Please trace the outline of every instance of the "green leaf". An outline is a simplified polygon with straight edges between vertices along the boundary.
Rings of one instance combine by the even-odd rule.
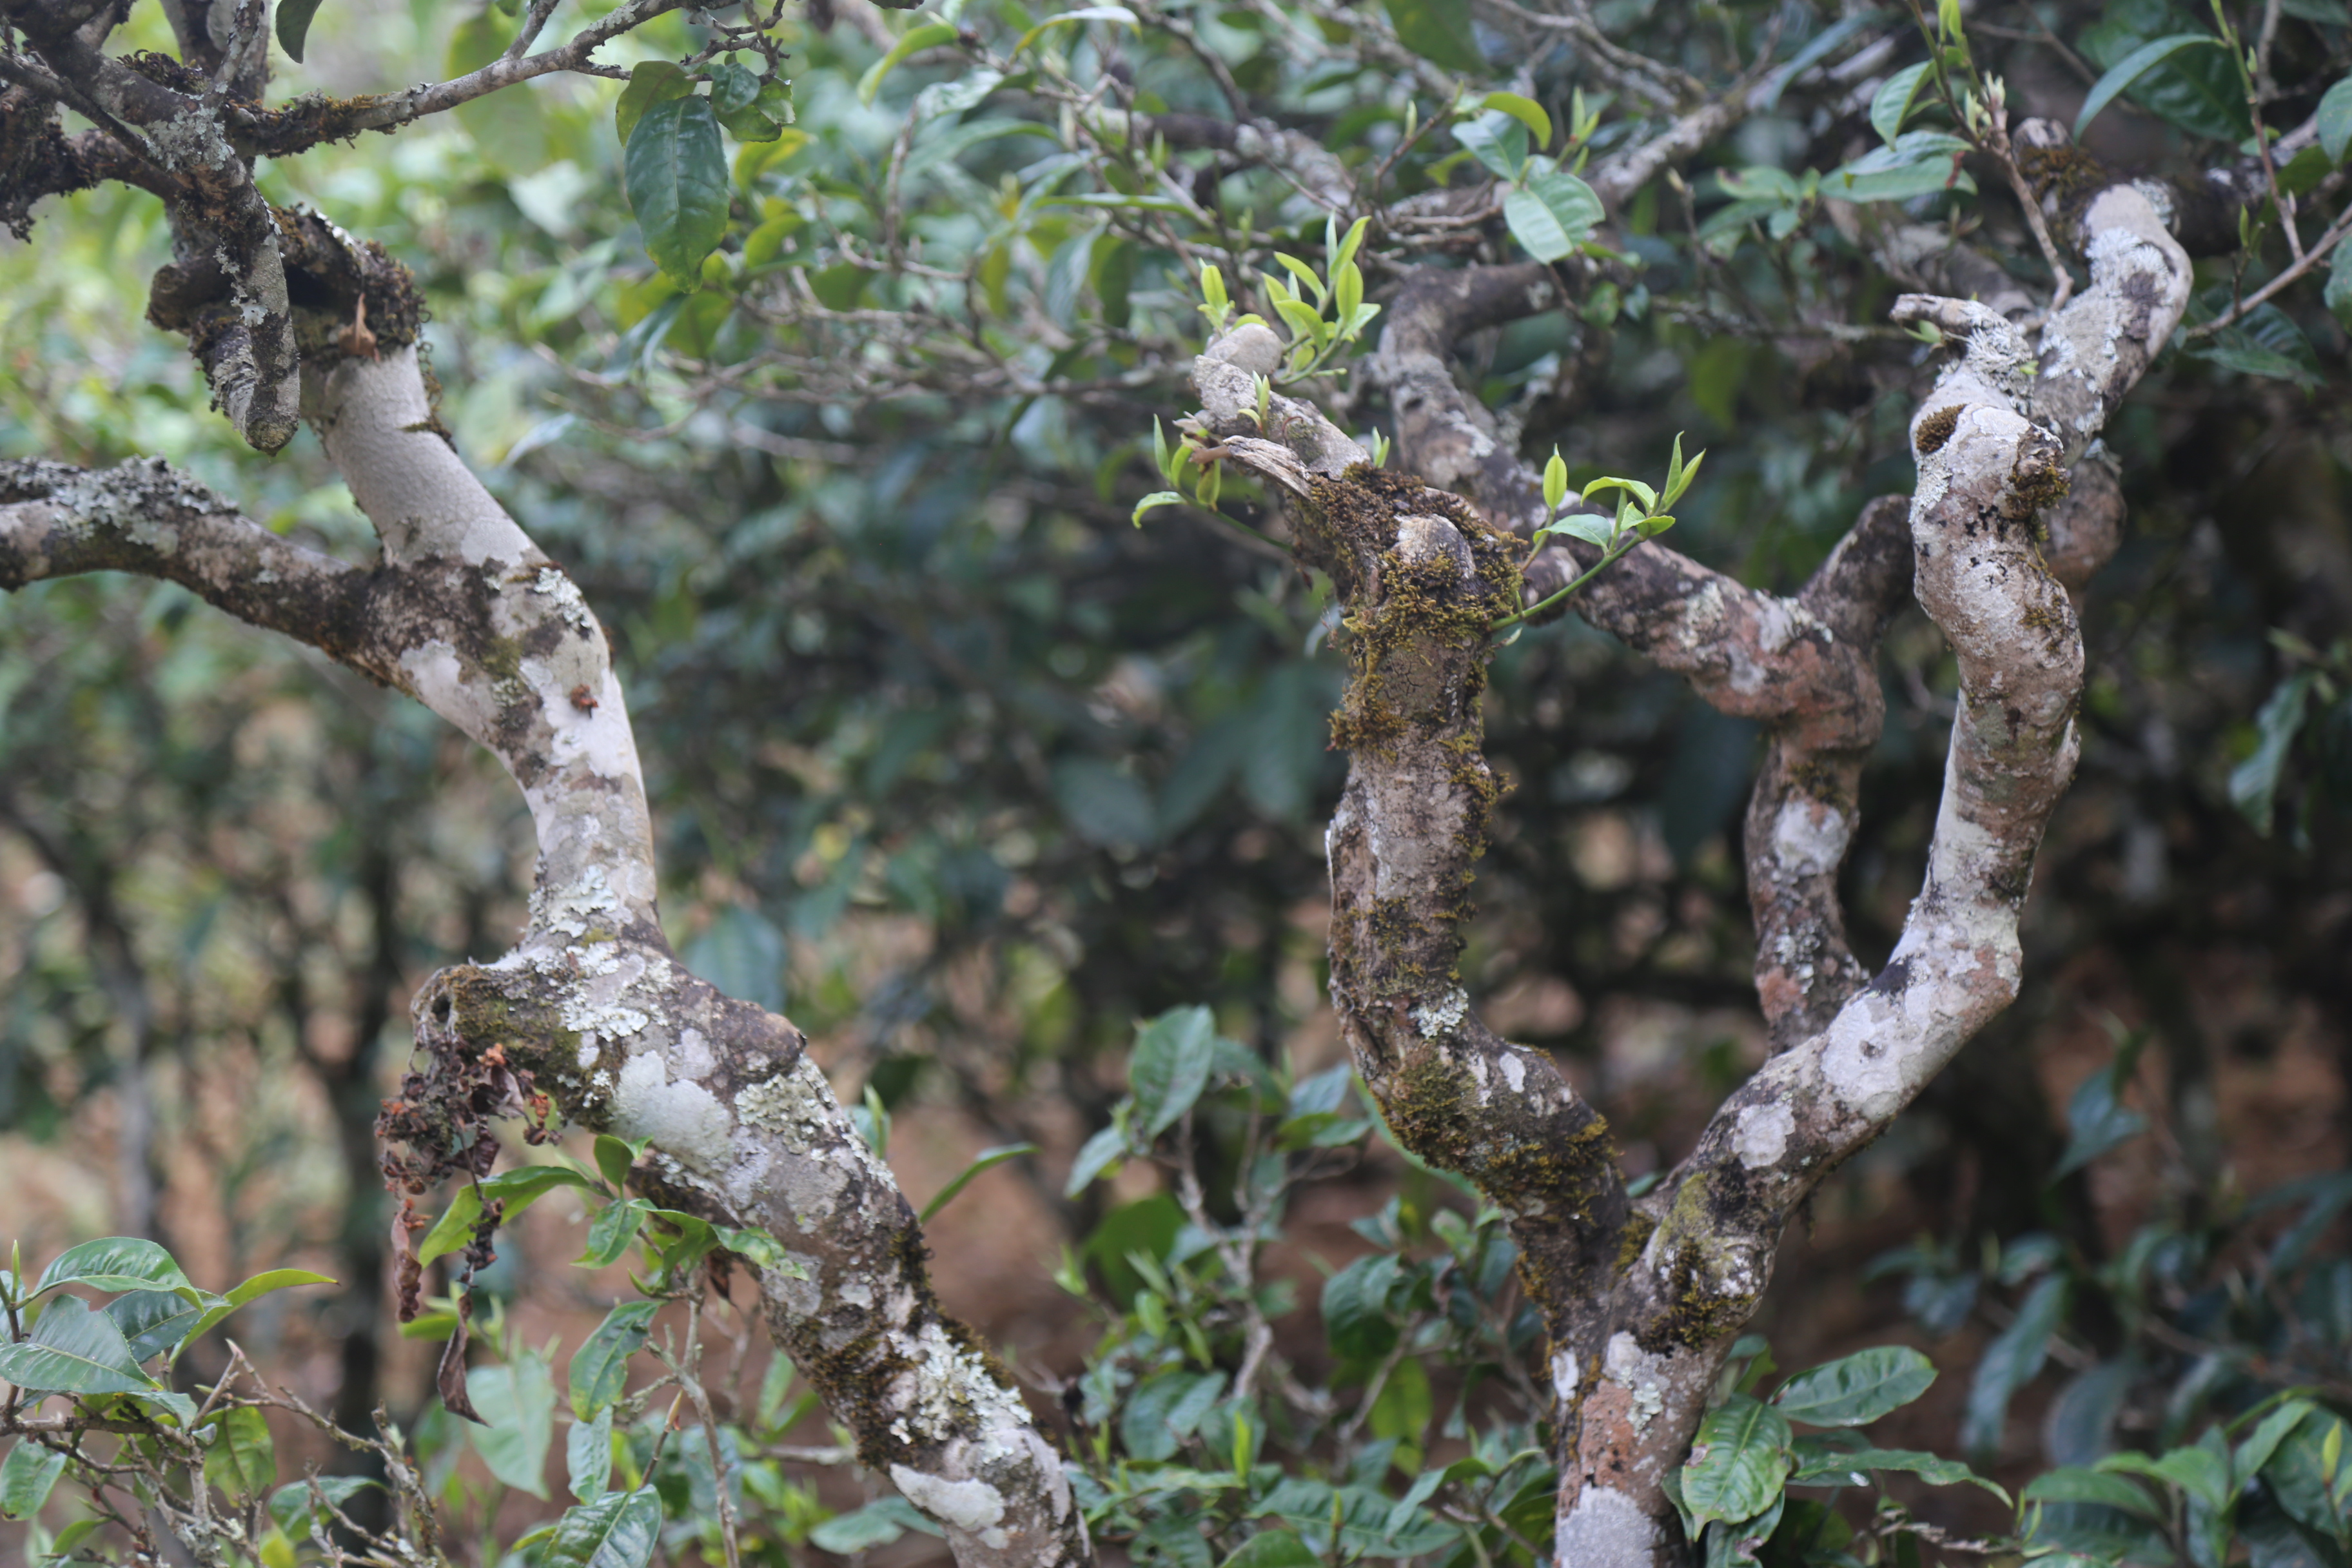
[[[1903,132],[1894,143],[1864,154],[1822,178],[1822,195],[1854,204],[1906,200],[1947,190],[1974,192],[1973,179],[1954,162],[1957,156],[1969,151],[1969,143],[1948,132],[1923,130]]]
[[[1361,1363],[1374,1362],[1395,1345],[1400,1331],[1387,1312],[1387,1298],[1397,1279],[1401,1264],[1393,1254],[1376,1253],[1356,1260],[1324,1282],[1319,1307],[1331,1351],[1345,1360]]]
[[[729,206],[727,170],[716,120],[708,101],[698,97],[660,101],[647,108],[633,130],[625,153],[625,177],[628,197],[654,260],[673,281],[688,291],[700,286],[702,263],[724,236]]]
[[[1484,73],[1487,64],[1476,43],[1467,0],[1383,0],[1384,7],[1400,41],[1408,49],[1444,69],[1464,73]]]
[[[262,1411],[240,1405],[217,1415],[215,1435],[205,1453],[204,1467],[206,1481],[235,1500],[255,1498],[278,1483],[278,1467],[273,1440]]]
[[[2226,1507],[2234,1490],[2231,1483],[2231,1468],[2227,1454],[2199,1446],[2174,1448],[2155,1458],[2129,1450],[2098,1459],[2096,1468],[2104,1472],[2144,1475],[2177,1488],[2215,1510]]]
[[[650,1144],[650,1140],[624,1140],[610,1134],[597,1134],[593,1148],[594,1162],[601,1175],[615,1193],[624,1192],[630,1171]]]
[[[2074,1092],[2067,1110],[2070,1142],[2051,1178],[2053,1183],[2147,1131],[2147,1120],[2121,1104],[2122,1089],[2128,1082],[2137,1049],[2119,1052],[2116,1061],[2091,1074]]]
[[[1133,30],[1140,32],[1140,23],[1132,12],[1123,5],[1106,5],[1082,7],[1052,17],[1028,29],[1018,41],[1013,52],[1016,58],[1047,31],[1058,26],[1093,21],[1122,22]]]
[[[1554,133],[1549,113],[1534,100],[1512,92],[1494,91],[1486,94],[1481,101],[1483,108],[1509,115],[1526,127],[1533,139],[1536,150],[1541,151],[1548,148]]]
[[[954,42],[957,37],[956,27],[943,23],[929,23],[914,27],[899,38],[887,52],[865,72],[857,84],[857,94],[861,102],[869,105],[873,103],[884,79],[904,60],[921,51]]]
[[[1454,124],[1451,133],[1484,167],[1501,180],[1518,182],[1529,161],[1528,136],[1525,127],[1510,116],[1492,110]]]
[[[238,1309],[263,1295],[298,1286],[338,1283],[334,1279],[308,1270],[285,1268],[266,1271],[247,1279],[223,1297],[206,1300],[211,1303],[184,1337],[191,1342],[209,1331]]]
[[[289,57],[298,64],[303,61],[307,33],[322,0],[279,0],[276,16],[276,34],[281,47]]]
[[[467,1375],[465,1391],[485,1425],[468,1426],[470,1439],[492,1474],[506,1484],[544,1500],[550,1497],[543,1472],[553,1433],[554,1388],[548,1363],[535,1352],[525,1351],[509,1362],[472,1368]]]
[[[101,1291],[168,1290],[192,1304],[203,1297],[167,1250],[152,1241],[135,1237],[106,1237],[82,1243],[58,1256],[38,1278],[27,1300],[65,1285],[80,1285]]]
[[[1780,1496],[1793,1466],[1789,1422],[1780,1412],[1749,1396],[1735,1394],[1703,1421],[1694,1449],[1704,1448],[1703,1457],[1682,1467],[1680,1477],[1685,1506],[1696,1524],[1717,1519],[1735,1523],[1763,1514]]]
[[[122,1332],[135,1360],[143,1363],[182,1342],[205,1310],[205,1306],[190,1304],[173,1291],[137,1291],[114,1298],[102,1309]]]
[[[1566,257],[1589,237],[1604,214],[1598,195],[1578,176],[1538,161],[1530,169],[1523,184],[1506,197],[1504,216],[1513,236],[1533,258],[1548,263]]]
[[[1323,1559],[1317,1555],[1296,1531],[1286,1529],[1267,1529],[1254,1535],[1225,1559],[1220,1568],[1322,1568]]]
[[[2201,47],[2222,47],[2220,38],[2202,34],[2174,34],[2141,45],[2107,70],[2095,82],[2074,124],[2074,134],[2078,140],[2090,121],[2120,94],[2152,69],[2186,50]]]
[[[772,1235],[761,1227],[714,1227],[718,1245],[764,1272],[779,1272],[789,1278],[805,1279],[808,1276],[803,1265],[793,1258]]]
[[[468,1183],[457,1190],[448,1205],[416,1248],[419,1265],[427,1265],[467,1246],[482,1212],[482,1195],[478,1184]]]
[[[614,1412],[609,1405],[589,1421],[574,1421],[566,1431],[567,1488],[580,1502],[592,1502],[608,1491],[613,1460],[612,1446]]]
[[[1617,530],[1610,518],[1588,512],[1570,512],[1536,531],[1538,538],[1553,533],[1565,533],[1580,540],[1605,548],[1614,541]]]
[[[1970,1453],[1984,1454],[1997,1447],[2011,1397],[2038,1373],[2046,1359],[2049,1342],[2063,1320],[2071,1284],[2064,1275],[2053,1274],[2040,1280],[2019,1308],[2015,1320],[1983,1351],[1969,1391],[1962,1427],[1962,1441]]]
[[[628,1360],[643,1345],[661,1302],[655,1300],[633,1300],[617,1304],[572,1356],[568,1372],[569,1404],[576,1420],[591,1421],[617,1400],[625,1390]]]
[[[1155,1139],[1189,1111],[1207,1085],[1213,1059],[1216,1031],[1213,1016],[1205,1005],[1173,1008],[1140,1027],[1129,1064],[1130,1085],[1136,1100],[1138,1120],[1144,1140]]]
[[[2082,1504],[2114,1509],[2162,1524],[2167,1522],[2169,1511],[2143,1488],[2114,1474],[2073,1466],[2049,1470],[2032,1479],[2021,1493],[2021,1502]]]
[[[902,1497],[890,1497],[876,1500],[856,1510],[823,1521],[809,1532],[809,1543],[838,1555],[851,1555],[898,1541],[909,1529],[934,1535],[941,1532]]]
[[[1065,1188],[1066,1197],[1075,1197],[1107,1170],[1118,1163],[1127,1152],[1127,1136],[1123,1128],[1115,1124],[1099,1130],[1082,1146],[1075,1160]]]
[[[2273,828],[2276,792],[2285,760],[2303,724],[2315,674],[2307,669],[2296,672],[2275,688],[2256,715],[2257,749],[2232,771],[2227,783],[2231,801],[2259,834],[2267,838]]]
[[[695,82],[677,64],[667,60],[643,61],[632,67],[629,80],[615,102],[614,114],[619,141],[625,149],[637,122],[646,110],[656,103],[691,95]]]
[[[1891,75],[1874,96],[1870,110],[1871,123],[1885,143],[1891,146],[1896,142],[1921,88],[1932,71],[1932,62],[1923,62]]]
[[[43,1507],[66,1467],[67,1456],[63,1451],[46,1448],[30,1438],[20,1439],[4,1461],[0,1461],[0,1519],[21,1521],[32,1518]]]
[[[619,1259],[628,1248],[653,1206],[646,1199],[632,1198],[614,1202],[599,1211],[592,1221],[583,1255],[574,1262],[577,1267],[605,1268]]]
[[[2268,1414],[2253,1431],[2234,1451],[2231,1468],[2234,1478],[2242,1484],[2260,1472],[2283,1442],[2315,1408],[2307,1399],[2291,1399]]]
[[[1790,1479],[1790,1485],[1864,1485],[1861,1477],[1874,1473],[1893,1471],[1916,1475],[1932,1485],[1974,1484],[2008,1501],[2004,1489],[1974,1472],[1967,1464],[1923,1451],[1874,1448],[1839,1449],[1815,1446],[1816,1439],[1799,1438],[1794,1446],[1798,1467]]]
[[[62,1295],[49,1302],[27,1340],[0,1345],[0,1378],[16,1384],[24,1392],[86,1394],[151,1392],[159,1385],[142,1372],[123,1335],[113,1321],[76,1296]]]
[[[643,1568],[651,1562],[658,1545],[663,1515],[660,1500],[651,1485],[629,1491],[614,1491],[572,1508],[562,1515],[539,1560],[541,1568]]]
[[[1792,1377],[1774,1394],[1772,1402],[1790,1420],[1816,1426],[1861,1426],[1917,1398],[1936,1380],[1935,1367],[1923,1353],[1906,1347],[1878,1347],[1856,1352]]]
[[[2332,163],[2344,163],[2348,150],[2352,152],[2352,76],[2347,76],[2329,89],[2321,100],[2316,112],[2316,129],[2319,144]],[[2339,267],[2344,252],[2339,247],[2337,257]]]
[[[923,1208],[919,1216],[919,1223],[927,1223],[957,1196],[971,1181],[986,1171],[1019,1156],[1038,1152],[1038,1147],[1033,1143],[1024,1142],[1011,1145],[994,1146],[983,1150]]]

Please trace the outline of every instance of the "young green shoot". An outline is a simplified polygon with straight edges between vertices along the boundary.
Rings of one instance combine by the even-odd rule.
[[[1684,462],[1679,432],[1675,440],[1664,488],[1659,489],[1635,479],[1599,477],[1581,489],[1580,500],[1612,491],[1618,496],[1613,515],[1560,511],[1570,489],[1566,464],[1556,447],[1545,468],[1541,482],[1548,521],[1535,531],[1531,542],[1538,544],[1551,534],[1565,534],[1601,548],[1601,558],[1572,582],[1532,605],[1491,623],[1494,631],[1520,625],[1573,595],[1643,541],[1656,537],[1674,525],[1675,518],[1667,510],[1687,491],[1704,458],[1704,451]]]

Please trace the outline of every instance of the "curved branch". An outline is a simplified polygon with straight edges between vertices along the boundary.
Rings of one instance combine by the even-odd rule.
[[[658,926],[652,834],[632,731],[604,633],[576,588],[490,497],[441,436],[412,344],[373,358],[346,357],[308,376],[307,410],[384,546],[382,564],[366,571],[289,545],[159,463],[131,464],[100,476],[47,464],[0,464],[0,587],[105,568],[178,580],[251,623],[310,642],[356,669],[408,692],[495,752],[525,794],[538,835],[539,862],[528,927],[515,949],[495,963],[444,970],[419,993],[415,1008],[420,1048],[435,1060],[519,1066],[581,1124],[655,1142],[633,1182],[673,1205],[768,1231],[782,1244],[785,1265],[757,1271],[771,1332],[856,1438],[860,1457],[943,1527],[961,1563],[992,1568],[1089,1562],[1085,1528],[1060,1466],[1003,1367],[940,1306],[929,1282],[921,1231],[889,1172],[853,1128],[790,1021],[727,997],[678,965]]]

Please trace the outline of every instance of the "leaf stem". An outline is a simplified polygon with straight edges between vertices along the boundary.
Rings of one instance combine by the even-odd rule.
[[[1490,623],[1488,629],[1492,633],[1525,622],[1566,599],[1589,584],[1610,565],[1630,551],[1632,544],[1605,551],[1600,561],[1572,582],[1533,605]]]

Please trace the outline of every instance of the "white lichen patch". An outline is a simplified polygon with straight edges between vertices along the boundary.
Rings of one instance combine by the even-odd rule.
[[[941,1522],[972,1534],[992,1529],[1002,1521],[1006,1510],[1003,1496],[993,1487],[979,1479],[951,1480],[920,1472],[896,1462],[889,1467],[890,1479],[905,1497],[925,1513]]]
[[[552,600],[556,612],[583,637],[594,637],[599,629],[593,616],[577,585],[556,566],[548,565],[541,568],[533,583],[533,591]]]
[[[722,1171],[730,1161],[733,1120],[710,1090],[691,1080],[672,1080],[658,1055],[645,1051],[628,1058],[622,1068],[612,1097],[611,1129],[623,1139],[649,1138],[657,1149],[702,1172]]]
[[[1851,828],[1843,815],[1833,807],[1816,801],[1792,800],[1784,803],[1774,820],[1771,839],[1774,855],[1783,873],[1793,876],[1812,876],[1835,868],[1844,855]]]
[[[1414,1026],[1423,1038],[1433,1039],[1450,1036],[1461,1024],[1468,1013],[1469,999],[1462,989],[1455,987],[1412,1008],[1409,1016]]]
[[[1580,1367],[1578,1359],[1572,1351],[1564,1348],[1555,1351],[1550,1361],[1550,1370],[1555,1396],[1564,1405],[1575,1401],[1580,1386]]]
[[[936,1321],[928,1321],[909,1339],[901,1335],[898,1350],[912,1365],[906,1405],[890,1422],[891,1432],[902,1441],[918,1443],[944,1442],[964,1431],[1016,1430],[1027,1426],[1029,1416],[1018,1395],[1000,1385],[975,1359],[968,1357]]]
[[[597,928],[614,929],[624,921],[624,908],[601,865],[591,864],[572,882],[561,888],[535,887],[530,900],[530,924],[576,939]]]
[[[1663,1413],[1664,1406],[1663,1392],[1655,1383],[1643,1383],[1632,1391],[1629,1405],[1628,1418],[1637,1435],[1645,1432],[1651,1422]]]
[[[1794,1113],[1788,1105],[1779,1102],[1746,1107],[1737,1118],[1733,1138],[1735,1150],[1743,1165],[1752,1170],[1762,1170],[1776,1164],[1782,1158],[1795,1127]]]

